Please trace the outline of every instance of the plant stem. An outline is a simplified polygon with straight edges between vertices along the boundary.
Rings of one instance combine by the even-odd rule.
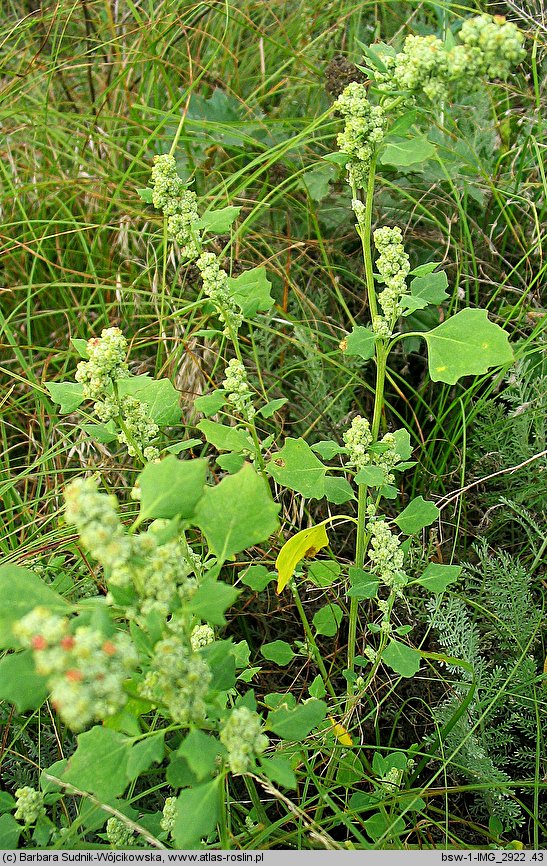
[[[356,568],[362,568],[364,563],[365,551],[365,523],[366,511],[367,489],[366,485],[362,484],[358,486],[358,505],[357,538],[355,564]],[[347,669],[353,673],[354,668],[355,650],[357,631],[357,624],[359,599],[351,596],[348,629],[348,646]],[[348,692],[352,690],[352,684],[348,680]]]
[[[325,687],[331,696],[336,699],[337,695],[332,685],[327,671],[311,629],[296,585],[293,579],[290,584],[293,595],[303,626],[307,641],[324,682]]]
[[[162,250],[162,269],[160,299],[160,304],[158,328],[159,329],[158,338],[158,344],[156,362],[156,375],[158,375],[162,364],[162,345],[165,350],[166,360],[168,356],[165,329],[165,316],[166,308],[167,286],[168,239],[167,218],[164,214],[163,219]]]
[[[220,779],[219,788],[219,838],[223,850],[229,850],[231,847],[229,837],[227,806],[228,790],[227,775],[223,774]]]
[[[378,314],[378,308],[375,288],[371,245],[376,159],[374,156],[370,167],[365,200],[365,211],[363,223],[356,227],[362,243],[368,301],[372,322]],[[377,340],[375,348],[376,372],[376,384],[373,417],[371,428],[373,442],[377,442],[383,411],[387,359],[389,350],[385,340]],[[366,485],[359,485],[358,500],[358,520],[355,565],[358,569],[363,567],[368,541],[365,536],[366,505],[368,492]],[[347,668],[350,673],[354,671],[355,648],[357,631],[358,608],[359,600],[351,597],[348,630],[348,645]],[[352,691],[352,683],[348,680],[348,698]],[[356,198],[356,190],[352,189],[352,195]]]
[[[264,458],[262,454],[260,441],[256,429],[254,420],[246,421],[245,425],[253,441],[255,452],[255,456],[258,469],[263,478],[267,478]],[[230,339],[234,348],[235,354],[238,361],[243,365],[243,360],[237,331],[227,321],[227,327]]]
[[[386,341],[381,340],[376,343],[376,378],[375,399],[371,432],[373,439],[373,443],[377,441],[379,433],[382,416],[384,401],[384,394],[388,351]]]
[[[373,320],[378,314],[378,309],[374,281],[371,240],[372,234],[372,218],[374,198],[375,175],[376,165],[376,156],[372,156],[365,198],[365,212],[363,225],[358,223],[357,227],[357,231],[361,239],[363,251],[367,294],[371,318]],[[352,197],[357,200],[357,192],[355,188],[352,188]]]

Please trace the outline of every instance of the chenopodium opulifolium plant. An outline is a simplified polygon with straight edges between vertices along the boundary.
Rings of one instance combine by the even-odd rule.
[[[397,326],[401,318],[430,304],[440,306],[448,297],[446,276],[434,261],[412,269],[399,226],[372,226],[375,180],[378,164],[409,166],[434,156],[435,148],[421,133],[412,133],[418,107],[425,118],[439,100],[447,100],[467,87],[468,76],[473,78],[473,87],[482,86],[488,77],[505,77],[524,56],[522,33],[503,19],[483,15],[465,22],[457,45],[452,35],[444,42],[434,37],[408,37],[400,54],[384,44],[366,49],[372,85],[351,82],[334,104],[345,126],[338,136],[339,153],[330,158],[345,166],[358,233],[362,243],[370,324],[354,326],[341,345],[343,353],[376,363],[376,382],[374,408],[371,420],[356,416],[343,436],[343,444],[328,440],[310,446],[302,439],[289,439],[265,466],[273,480],[308,497],[342,503],[358,497],[357,518],[337,514],[292,536],[280,551],[277,562],[279,592],[290,585],[302,615],[308,646],[322,677],[321,694],[333,694],[332,677],[324,665],[311,628],[299,603],[295,572],[325,586],[330,571],[332,585],[344,577],[349,608],[347,663],[343,675],[349,685],[344,723],[335,733],[340,743],[353,733],[349,723],[382,664],[404,677],[412,677],[420,668],[422,653],[409,642],[410,625],[397,625],[394,611],[397,600],[409,598],[414,585],[439,595],[459,577],[461,567],[430,562],[419,577],[410,578],[407,557],[411,539],[438,519],[440,512],[434,503],[417,496],[391,521],[382,514],[381,500],[398,498],[397,474],[411,467],[412,447],[408,430],[384,431],[384,391],[389,353],[407,334]],[[491,368],[510,364],[514,357],[506,333],[480,309],[463,309],[428,332],[413,335],[426,341],[430,379],[452,385],[464,376],[485,373]],[[329,542],[325,526],[347,520],[356,522],[357,532],[354,563],[346,569],[327,561],[323,570],[311,561]],[[315,635],[335,635],[342,620],[343,609],[334,602],[331,587],[326,605],[314,614]],[[360,602],[377,611],[372,619],[360,624]],[[281,664],[287,664],[289,646],[274,648]],[[384,822],[380,840],[389,841],[391,830]]]
[[[249,646],[217,637],[228,609],[240,592],[218,578],[223,564],[252,545],[265,542],[278,528],[278,506],[273,502],[266,480],[248,463],[215,485],[208,484],[208,462],[202,458],[180,460],[170,455],[145,467],[137,478],[138,515],[128,527],[116,496],[101,492],[96,477],[74,479],[66,488],[64,516],[89,558],[101,566],[108,594],[70,604],[31,571],[8,565],[0,568],[0,586],[14,601],[0,622],[1,647],[16,650],[0,663],[0,696],[15,703],[21,711],[39,706],[47,696],[63,722],[78,734],[78,748],[71,759],[55,765],[50,774],[60,789],[69,784],[105,799],[119,796],[141,773],[165,760],[169,787],[183,790],[179,797],[173,837],[178,847],[190,847],[216,830],[219,796],[227,773],[269,772],[256,763],[270,744],[251,693],[238,696],[237,679],[243,684],[249,680]],[[187,799],[196,788],[215,803],[205,814]],[[188,809],[201,813],[198,823],[187,825]]]
[[[409,107],[432,111],[432,102],[456,96],[472,77],[474,88],[491,77],[505,77],[524,56],[522,33],[502,18],[483,15],[464,22],[458,44],[451,34],[444,42],[433,36],[407,38],[400,54],[382,43],[366,49],[372,85],[351,82],[333,105],[345,124],[338,136],[339,153],[332,158],[346,167],[357,231],[362,242],[370,325],[355,325],[340,346],[345,354],[376,362],[375,406],[371,420],[356,417],[343,437],[344,445],[328,440],[309,447],[305,440],[288,440],[265,468],[278,483],[312,498],[343,502],[355,497],[343,474],[350,473],[358,495],[356,558],[348,573],[349,623],[347,670],[343,673],[349,684],[349,696],[368,687],[380,662],[404,676],[412,676],[420,666],[420,652],[399,638],[408,634],[408,626],[394,627],[391,622],[394,603],[410,582],[404,566],[408,540],[435,521],[440,514],[435,504],[416,497],[391,523],[381,515],[380,500],[397,498],[396,474],[412,466],[410,436],[404,429],[381,434],[387,361],[392,348],[408,334],[396,329],[401,318],[430,304],[440,306],[448,297],[446,276],[434,261],[412,269],[403,242],[403,231],[397,226],[372,226],[375,180],[378,163],[406,166],[430,158],[435,149],[421,134],[413,134],[416,112],[408,113]],[[490,368],[508,364],[514,359],[507,334],[480,309],[463,309],[430,331],[413,335],[426,341],[430,379],[452,385],[463,376],[486,373]],[[291,581],[298,563],[328,545],[325,525],[345,518],[339,514],[290,538],[277,559],[280,591]],[[361,664],[371,665],[366,679],[355,674],[355,652],[359,600],[375,598],[379,617],[368,625]],[[459,576],[459,567],[430,563],[421,577],[412,582],[440,593]],[[318,458],[338,460],[338,467],[329,467]],[[340,622],[331,605],[331,620]],[[340,466],[340,456],[346,456],[345,469]],[[400,129],[408,130],[402,139]],[[374,248],[377,254],[374,271]]]
[[[249,666],[250,650],[245,641],[222,640],[218,633],[240,591],[218,579],[224,563],[277,532],[279,507],[273,501],[263,466],[266,443],[257,434],[251,387],[238,349],[237,334],[243,320],[272,305],[268,282],[262,267],[231,281],[214,255],[203,249],[204,222],[196,223],[195,212],[190,221],[194,233],[181,252],[185,256],[198,254],[203,265],[204,288],[213,303],[211,310],[229,332],[236,355],[226,366],[224,387],[210,397],[236,421],[236,426],[213,425],[218,434],[237,437],[236,459],[220,482],[213,484],[207,458],[181,459],[168,453],[167,432],[180,424],[179,396],[169,381],[130,374],[126,339],[118,328],[105,328],[99,336],[73,342],[81,357],[73,382],[48,383],[49,392],[64,413],[86,407],[84,431],[103,443],[118,442],[143,466],[125,507],[114,495],[101,492],[97,477],[77,478],[65,488],[65,523],[76,531],[82,550],[102,572],[107,595],[70,604],[29,570],[6,566],[0,570],[0,585],[15,601],[0,625],[1,646],[16,651],[1,662],[0,696],[14,702],[20,710],[33,709],[49,698],[61,721],[79,734],[77,751],[69,761],[55,765],[47,782],[57,792],[68,784],[107,800],[118,797],[144,772],[165,761],[164,785],[181,792],[159,831],[181,848],[197,845],[215,831],[226,774],[258,772],[270,780],[280,773],[291,780],[289,761],[276,761],[273,771],[263,754],[270,745],[251,690],[241,696],[237,685],[249,682],[254,672]],[[105,839],[115,845],[135,832],[119,833],[121,825],[112,822]],[[184,193],[181,206],[167,205],[167,211],[181,217],[192,197]],[[284,401],[265,401],[261,408],[265,418]],[[214,432],[205,427],[205,439],[224,451]],[[217,211],[215,230],[224,230],[226,217]],[[175,223],[179,244],[185,230],[183,218]],[[186,443],[175,442],[175,451],[186,450]],[[89,422],[89,405],[97,421]],[[133,523],[128,513],[139,509]]]
[[[153,380],[146,375],[133,376],[130,372],[126,358],[128,349],[127,340],[118,327],[104,328],[101,335],[87,340],[76,339],[72,341],[83,360],[78,364],[75,374],[76,382],[48,382],[46,386],[54,402],[59,404],[61,413],[72,413],[88,400],[92,405],[92,413],[99,421],[81,425],[85,433],[101,443],[109,444],[116,441],[126,447],[127,453],[143,464],[158,458],[160,454],[158,443],[161,429],[179,423],[181,415],[178,394],[168,379]]]
[[[203,279],[203,293],[222,326],[221,341],[231,343],[234,356],[226,365],[222,387],[195,402],[205,418],[196,426],[217,452],[216,463],[226,474],[218,484],[210,483],[207,459],[166,456],[165,431],[181,422],[178,396],[169,381],[129,374],[125,339],[115,327],[88,341],[73,341],[82,357],[74,383],[49,383],[48,390],[63,412],[73,412],[88,400],[98,421],[83,424],[85,432],[106,443],[117,441],[144,465],[133,490],[140,511],[132,524],[116,498],[101,492],[95,478],[77,479],[66,490],[65,519],[76,531],[83,549],[102,567],[108,594],[71,605],[30,571],[9,566],[0,569],[0,587],[16,601],[0,620],[1,647],[17,650],[0,662],[0,694],[23,710],[36,708],[50,695],[61,719],[79,733],[75,755],[49,769],[47,785],[72,786],[106,800],[118,799],[139,776],[166,761],[165,782],[179,794],[157,821],[159,838],[184,848],[214,839],[218,824],[221,845],[230,843],[221,805],[227,773],[260,774],[288,789],[294,788],[304,740],[315,730],[331,750],[350,748],[374,795],[351,807],[372,814],[361,823],[375,845],[391,844],[407,829],[402,815],[424,806],[414,794],[397,814],[385,806],[386,791],[401,791],[414,766],[403,752],[376,756],[371,766],[355,742],[352,720],[382,664],[406,678],[419,671],[422,655],[408,640],[409,626],[397,626],[393,608],[413,584],[439,594],[457,579],[461,568],[430,562],[420,577],[411,579],[407,562],[408,541],[439,518],[437,506],[417,496],[391,521],[382,513],[381,500],[398,498],[397,475],[414,465],[408,430],[381,431],[389,351],[406,335],[396,329],[401,316],[446,299],[447,281],[433,262],[412,270],[398,226],[371,227],[377,162],[407,165],[430,156],[434,147],[424,137],[389,132],[411,107],[442,98],[463,85],[462,58],[476,76],[505,76],[522,57],[522,34],[501,20],[482,15],[462,27],[459,44],[412,36],[399,55],[384,46],[367,49],[374,80],[371,88],[352,82],[335,104],[344,122],[336,159],[346,165],[357,231],[362,241],[370,324],[355,326],[342,343],[343,352],[376,364],[375,406],[371,419],[355,417],[340,442],[326,441],[309,446],[305,440],[289,438],[272,454],[273,437],[260,438],[259,421],[272,415],[285,400],[261,400],[244,363],[238,335],[244,321],[273,304],[264,268],[256,268],[232,279],[208,243],[208,236],[228,231],[239,211],[231,206],[201,214],[198,198],[179,177],[172,154],[156,157],[150,187],[140,197],[162,211],[166,232],[183,261],[195,261]],[[326,499],[337,506],[357,499],[357,516],[337,514],[290,537],[277,556],[278,593],[290,584],[305,632],[304,650],[320,671],[309,687],[309,698],[296,704],[283,695],[270,695],[265,725],[257,714],[253,690],[240,697],[236,686],[251,681],[248,645],[216,638],[239,591],[218,579],[223,564],[277,531],[279,506],[272,501],[268,479],[309,499]],[[512,361],[507,335],[480,310],[466,309],[421,336],[427,343],[430,378],[449,384]],[[343,585],[347,600],[329,598],[309,623],[294,576],[305,560],[309,578]],[[357,525],[354,564],[344,569],[336,560],[313,561],[329,543],[326,525],[344,521]],[[348,650],[343,669],[327,670],[316,636],[335,636],[344,617],[347,608]],[[285,641],[262,646],[263,656],[284,666],[296,655]],[[242,574],[242,583],[257,589],[271,577],[263,566],[250,566]],[[290,745],[269,757],[266,731]],[[357,636],[361,601],[373,612]],[[209,419],[223,411],[230,425]],[[337,693],[341,675],[347,684],[345,696]],[[249,776],[251,800],[258,799]],[[325,782],[339,783],[328,771]]]

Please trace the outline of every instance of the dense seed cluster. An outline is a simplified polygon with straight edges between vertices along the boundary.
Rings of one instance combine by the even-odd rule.
[[[242,321],[242,317],[229,291],[228,284],[228,274],[220,266],[217,256],[211,252],[203,252],[196,263],[203,281],[203,291],[213,302],[218,311],[219,318],[225,325],[225,332],[227,336],[238,331]]]
[[[383,468],[384,472],[385,484],[392,484],[394,481],[394,476],[392,472],[393,468],[400,462],[400,456],[396,449],[396,440],[394,434],[387,432],[377,444],[380,446],[378,451],[372,455],[372,463]]]
[[[125,360],[127,352],[127,342],[119,328],[114,328],[103,329],[100,338],[92,338],[87,341],[86,348],[89,360],[78,363],[75,376],[76,380],[82,384],[84,398],[100,402],[112,387],[112,382],[129,376],[129,371]]]
[[[378,105],[372,105],[368,98],[366,86],[354,81],[346,88],[334,104],[335,108],[345,119],[344,130],[336,136],[339,149],[348,157],[347,167],[349,184],[356,189],[366,189],[372,158],[376,149],[383,139],[386,123],[386,119],[382,107]]]
[[[160,826],[163,831],[169,835],[173,834],[177,812],[177,797],[167,797],[164,805],[162,817],[160,822]]]
[[[150,417],[147,405],[136,398],[131,396],[124,396],[120,402],[121,412],[124,423],[124,428],[118,435],[118,441],[126,446],[129,455],[134,457],[141,453],[146,461],[150,462],[157,459],[160,453],[157,447],[150,445],[159,433],[159,427]]]
[[[202,244],[201,235],[197,225],[199,217],[197,197],[193,191],[189,190],[179,176],[176,167],[176,162],[173,156],[167,154],[155,156],[152,171],[152,200],[155,207],[163,211],[167,219],[167,230],[169,234],[179,245],[181,258],[191,260],[195,259],[200,253]]]
[[[190,635],[190,641],[192,649],[195,652],[201,648],[214,642],[215,636],[213,628],[207,624],[203,624],[201,625],[195,626]]]
[[[403,50],[396,57],[392,66],[391,72],[394,89],[416,93],[421,91],[432,101],[447,98],[447,81],[449,77],[449,60],[443,42],[434,35],[418,36],[410,35],[405,40]]]
[[[398,592],[406,582],[406,575],[403,570],[404,554],[401,549],[398,537],[392,533],[386,523],[380,520],[374,520],[369,526],[371,534],[369,557],[373,565],[374,573],[381,579],[383,583]]]
[[[371,461],[369,450],[373,440],[369,421],[358,414],[353,420],[348,430],[344,432],[343,437],[348,456],[347,467],[354,467],[358,470],[369,464]]]
[[[153,610],[165,618],[180,602],[187,602],[197,589],[197,580],[189,576],[196,565],[187,553],[187,546],[175,539],[161,545],[153,529],[141,534],[126,535],[117,512],[118,503],[115,496],[100,493],[93,478],[73,480],[65,490],[65,518],[67,522],[76,526],[82,543],[106,570],[109,584],[119,586],[134,586],[140,598],[139,616],[145,616]]]
[[[128,378],[130,374],[125,359],[127,352],[127,341],[118,328],[109,328],[102,331],[100,338],[93,338],[88,341],[86,348],[90,360],[78,363],[75,379],[82,384],[84,397],[93,401],[96,414],[104,424],[115,419],[122,429],[117,433],[118,442],[126,446],[130,456],[142,456],[145,461],[152,461],[160,455],[158,449],[151,444],[159,432],[159,427],[150,417],[147,404],[130,395],[118,396],[116,383],[120,380]]]
[[[16,803],[16,811],[14,815],[15,819],[23,822],[25,826],[33,825],[40,817],[45,814],[44,801],[42,793],[29,786],[25,786],[15,791]]]
[[[386,433],[373,449],[373,439],[369,421],[357,415],[353,420],[349,428],[343,435],[348,460],[346,466],[353,467],[358,471],[369,464],[383,467],[385,475],[385,484],[393,483],[394,477],[391,470],[400,462],[400,456],[396,449],[396,439],[392,433]]]
[[[132,829],[116,817],[112,817],[107,821],[106,830],[107,839],[113,849],[123,849],[128,848],[133,841],[134,837],[134,833]]]
[[[405,40],[402,51],[395,56],[385,55],[383,59],[386,71],[374,73],[380,90],[389,93],[407,92],[408,97],[402,104],[412,104],[415,98],[423,94],[431,101],[438,102],[448,98],[451,88],[462,91],[474,90],[481,86],[485,79],[506,79],[514,67],[524,59],[526,53],[523,47],[524,35],[514,24],[507,22],[503,16],[492,16],[484,14],[463,21],[459,36],[460,43],[449,47],[434,35],[420,36],[409,35]]]
[[[467,72],[470,78],[475,74],[485,75],[491,78],[506,79],[514,67],[525,59],[526,53],[523,47],[524,35],[513,23],[507,22],[503,16],[491,16],[484,14],[464,21],[459,36],[460,40],[467,50],[468,62],[468,68]]]
[[[139,688],[141,695],[157,704],[166,706],[173,721],[183,724],[202,721],[206,714],[205,699],[212,676],[210,669],[204,659],[194,652],[178,636],[174,635],[158,642],[155,646],[150,668]]]
[[[406,278],[410,270],[410,263],[402,242],[402,230],[397,226],[392,228],[386,227],[381,227],[374,232],[374,243],[379,254],[376,264],[380,276],[386,287],[378,296],[378,301],[383,311],[383,316],[378,316],[373,323],[374,331],[384,337],[390,337],[396,322],[402,313],[402,307],[399,301],[406,290]]]
[[[47,678],[53,704],[67,725],[76,731],[85,729],[91,722],[101,720],[116,713],[126,703],[127,697],[123,689],[123,684],[135,667],[138,659],[136,651],[128,635],[121,632],[107,639],[99,630],[86,626],[77,627],[72,634],[68,619],[53,614],[45,607],[37,607],[14,625],[14,632],[24,645],[32,649],[37,672]]]
[[[230,714],[220,733],[220,739],[228,751],[228,762],[232,773],[244,773],[253,769],[256,757],[264,752],[269,743],[268,738],[263,734],[260,717],[244,706],[233,710]]]
[[[228,364],[225,371],[225,378],[221,386],[228,392],[227,401],[233,407],[234,411],[246,421],[251,422],[255,414],[252,399],[252,392],[249,385],[244,365],[238,359],[231,359]]]

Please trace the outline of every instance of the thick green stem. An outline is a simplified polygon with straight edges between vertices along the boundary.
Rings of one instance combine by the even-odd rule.
[[[301,600],[294,579],[290,583],[295,603],[297,608],[302,622],[308,645],[321,674],[325,686],[331,697],[336,698],[336,693],[332,685],[327,671],[311,629]]]
[[[256,464],[261,475],[265,478],[267,478],[264,458],[262,454],[261,445],[254,422],[254,420],[246,421],[247,429],[253,440],[255,451]],[[227,329],[229,333],[229,337],[233,345],[236,357],[239,362],[243,365],[243,360],[237,331],[227,322]]]
[[[373,442],[377,441],[379,433],[383,410],[384,402],[384,395],[388,350],[385,341],[381,340],[376,345],[376,380],[375,397],[373,417],[371,428]]]
[[[367,293],[368,301],[372,321],[378,314],[378,309],[374,281],[374,277],[372,255],[372,223],[374,196],[376,157],[374,156],[371,162],[370,169],[365,197],[365,209],[363,223],[358,223],[357,230],[361,239],[363,252]],[[355,200],[357,197],[357,193],[353,188],[352,193]]]
[[[357,568],[362,568],[364,563],[365,551],[365,529],[367,490],[366,485],[359,485],[358,490],[358,505],[357,538],[355,564]],[[359,599],[351,597],[350,602],[350,606],[348,630],[348,646],[347,669],[353,672],[354,666],[357,631],[358,607]],[[353,685],[348,681],[348,690],[351,691]]]
[[[165,349],[165,354],[167,359],[167,353],[165,329],[167,288],[168,241],[167,218],[164,214],[163,221],[162,252],[162,270],[159,317],[158,327],[159,331],[158,338],[158,344],[156,362],[156,375],[158,375],[162,364],[162,345]]]
[[[219,787],[219,837],[223,850],[227,850],[231,849],[228,821],[227,805],[228,791],[228,780],[226,775],[223,775],[220,780]]]
[[[373,441],[377,441],[381,422],[384,400],[384,395],[388,348],[385,341],[381,340],[376,345],[376,384],[374,409],[371,430]],[[368,490],[366,485],[359,485],[357,535],[355,565],[358,569],[363,567],[368,542],[368,538],[365,534],[366,509]],[[348,643],[347,670],[353,673],[354,667],[359,600],[351,597],[348,628]],[[352,695],[352,683],[348,680],[348,696]]]

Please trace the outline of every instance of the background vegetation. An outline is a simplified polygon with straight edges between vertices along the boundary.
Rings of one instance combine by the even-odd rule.
[[[272,283],[277,306],[250,329],[244,343],[248,373],[270,398],[288,397],[279,417],[283,435],[338,440],[354,414],[371,415],[374,378],[366,366],[340,362],[339,343],[365,310],[361,251],[341,174],[322,157],[334,150],[339,122],[329,109],[342,87],[359,75],[360,43],[380,39],[398,46],[406,34],[439,32],[476,10],[507,14],[527,33],[528,57],[517,76],[446,110],[432,133],[441,157],[405,174],[384,169],[373,220],[403,225],[413,266],[430,259],[442,261],[450,280],[449,311],[480,303],[511,335],[518,359],[508,374],[465,379],[454,386],[431,385],[419,342],[410,338],[391,364],[388,387],[389,422],[409,428],[421,471],[407,474],[403,494],[430,496],[442,509],[442,521],[415,549],[416,560],[466,563],[465,579],[435,607],[419,597],[401,614],[424,636],[426,647],[468,660],[478,681],[472,704],[459,716],[450,710],[462,689],[462,671],[431,669],[408,682],[380,673],[361,724],[363,741],[374,748],[406,748],[428,736],[432,752],[419,780],[426,811],[411,828],[407,844],[545,844],[547,815],[541,795],[545,782],[544,626],[547,399],[545,322],[547,179],[545,173],[545,58],[547,27],[541,0],[526,3],[368,2],[299,0],[219,2],[81,0],[51,4],[5,0],[0,22],[0,267],[1,554],[4,560],[37,568],[60,591],[94,594],[94,569],[75,547],[72,531],[59,518],[64,484],[84,469],[97,469],[113,490],[131,486],[135,471],[123,454],[91,443],[75,414],[59,416],[43,383],[72,376],[76,361],[70,338],[88,338],[116,324],[131,341],[134,371],[169,376],[179,391],[191,437],[195,398],[220,383],[225,368],[199,300],[201,285],[193,266],[182,266],[163,244],[161,217],[135,191],[148,185],[153,154],[169,151],[182,111],[187,116],[176,154],[180,172],[193,179],[196,192],[212,205],[236,204],[243,207],[233,235],[219,240],[232,273],[264,263]],[[262,592],[246,592],[232,611],[227,633],[247,640],[263,669],[256,682],[257,698],[275,690],[302,694],[316,672],[303,656],[284,671],[265,665],[258,652],[263,642],[302,638],[297,612],[287,596],[276,596],[271,585]],[[36,782],[40,769],[74,750],[74,740],[45,708],[29,718],[1,705],[3,786],[8,791]],[[302,816],[279,805],[279,823],[249,831],[242,847],[304,847]],[[317,808],[318,777],[292,795],[303,815],[315,818],[342,842],[353,839],[336,804],[323,814]],[[300,498],[283,496],[283,516],[286,532],[326,516],[321,505],[304,512]],[[326,662],[344,649],[344,631],[321,644]],[[413,331],[439,322],[444,311],[427,309],[427,323],[413,315]],[[242,789],[237,822],[257,818]],[[313,583],[307,582],[303,600],[311,618],[316,608]],[[151,781],[144,795],[149,801],[167,796]],[[441,724],[446,734],[441,745],[434,740]]]

